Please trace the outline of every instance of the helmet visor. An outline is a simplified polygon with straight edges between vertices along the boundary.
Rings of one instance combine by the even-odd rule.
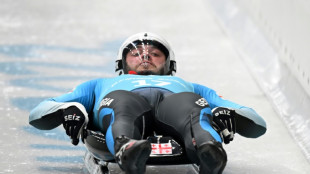
[[[139,50],[142,53],[149,53],[149,50],[147,49],[151,48],[160,50],[165,56],[166,58],[167,59],[169,55],[169,52],[167,48],[160,43],[156,41],[152,40],[138,40],[131,43],[124,49],[123,53],[123,57],[125,58],[128,52],[137,51]]]
[[[138,72],[151,72],[154,74],[163,74],[164,72],[168,54],[168,50],[162,45],[159,42],[146,40],[140,41],[141,40],[130,43],[127,47],[126,47],[123,53],[124,60],[126,61],[126,70],[130,70]]]

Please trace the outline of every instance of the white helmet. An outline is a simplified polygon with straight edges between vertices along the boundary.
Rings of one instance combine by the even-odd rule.
[[[166,60],[164,68],[164,74],[161,75],[174,75],[176,71],[176,63],[174,53],[171,48],[168,42],[163,38],[162,37],[152,33],[146,32],[142,32],[144,33],[140,33],[133,35],[126,40],[124,42],[120,48],[118,54],[116,62],[115,73],[116,71],[119,75],[124,74],[128,74],[128,70],[126,68],[126,59],[125,61],[126,56],[130,49],[134,48],[137,45],[144,44],[146,43],[155,46],[159,49],[165,54],[166,58]]]

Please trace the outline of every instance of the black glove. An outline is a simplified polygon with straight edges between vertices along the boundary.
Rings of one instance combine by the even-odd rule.
[[[212,110],[213,120],[213,124],[212,124],[216,131],[219,132],[225,144],[227,144],[231,141],[232,141],[236,132],[235,115],[236,114],[234,110],[227,108],[221,107],[217,107]]]
[[[64,110],[62,117],[62,121],[64,129],[66,130],[66,134],[70,137],[72,141],[70,142],[74,145],[77,145],[79,142],[79,138],[84,128],[85,125],[86,127],[87,121],[88,121],[87,116],[85,116],[79,108],[75,106],[72,106]]]

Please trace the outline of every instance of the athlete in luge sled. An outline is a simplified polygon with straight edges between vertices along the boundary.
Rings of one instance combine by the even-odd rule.
[[[104,78],[88,81],[78,86],[70,93],[44,101],[31,111],[29,119],[30,124],[39,129],[53,129],[62,123],[74,146],[78,144],[81,133],[85,128],[102,132],[105,136],[108,149],[118,163],[121,169],[128,174],[140,174],[145,172],[147,160],[151,152],[151,144],[146,138],[154,132],[158,134],[171,136],[179,142],[185,149],[186,155],[191,162],[199,165],[200,174],[213,173],[222,173],[227,161],[227,156],[221,142],[228,143],[233,140],[235,132],[245,137],[254,138],[261,136],[266,132],[266,123],[253,109],[225,100],[218,96],[214,90],[198,84],[187,82],[180,78],[173,76],[176,71],[176,63],[173,52],[169,45],[162,37],[147,32],[137,34],[130,37],[121,46],[116,63],[116,70],[120,75],[114,78]]]

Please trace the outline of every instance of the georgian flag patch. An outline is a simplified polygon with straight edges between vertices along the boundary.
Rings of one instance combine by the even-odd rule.
[[[155,143],[151,143],[152,149],[151,155],[157,155],[168,154],[172,154],[172,147],[171,143],[163,143],[159,144]]]

